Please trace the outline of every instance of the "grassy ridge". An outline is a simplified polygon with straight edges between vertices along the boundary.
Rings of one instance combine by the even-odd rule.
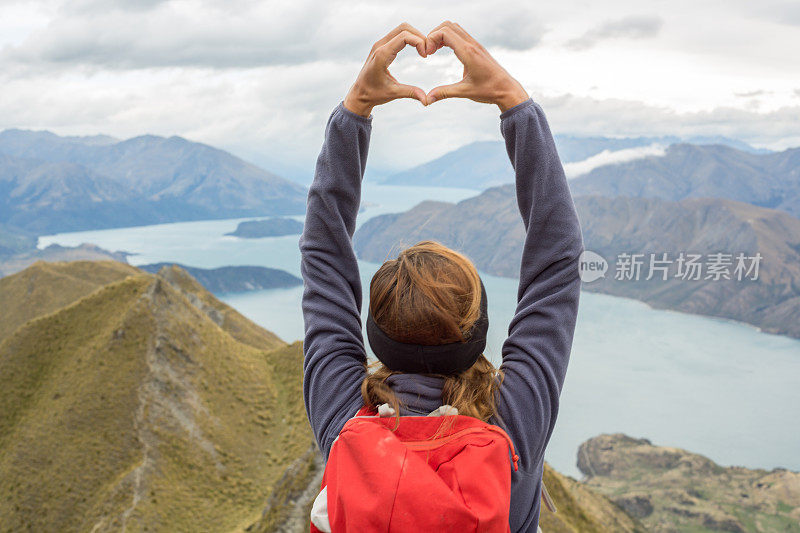
[[[118,278],[127,272],[109,272],[104,265],[48,265],[54,270],[42,273],[42,267],[7,278],[0,291],[10,303],[22,293],[32,278],[45,303],[70,279],[73,302],[53,311],[47,304],[39,307],[40,316],[23,323],[0,343],[0,511],[2,531],[100,531],[125,529],[129,531],[230,531],[260,511],[286,466],[302,456],[312,442],[302,403],[302,352],[300,344],[287,345],[237,314],[176,270],[171,281],[137,271],[90,291],[103,278]],[[83,268],[98,270],[83,276],[75,272]],[[4,319],[6,332],[14,323]]]
[[[139,272],[134,267],[115,261],[93,262],[84,261],[71,263],[51,263],[39,262],[16,274],[0,279],[0,309],[4,310],[0,316],[0,341],[26,322],[36,317],[51,313],[89,294],[100,287]]]

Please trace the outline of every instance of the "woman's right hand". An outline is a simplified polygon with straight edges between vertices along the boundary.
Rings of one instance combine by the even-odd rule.
[[[349,91],[344,101],[344,106],[349,110],[357,114],[368,117],[373,107],[400,98],[413,98],[419,100],[423,105],[427,104],[426,94],[421,88],[410,85],[401,84],[388,72],[388,67],[403,48],[408,45],[415,46],[421,58],[427,56],[427,42],[424,34],[409,24],[403,23],[373,45],[370,53],[355,82]]]
[[[451,48],[464,67],[463,79],[458,83],[436,87],[427,94],[427,105],[439,100],[452,97],[467,98],[478,102],[497,104],[501,112],[527,100],[529,96],[521,84],[508,73],[489,53],[482,45],[457,24],[446,21],[429,33],[427,43],[427,55],[433,54],[444,45]]]

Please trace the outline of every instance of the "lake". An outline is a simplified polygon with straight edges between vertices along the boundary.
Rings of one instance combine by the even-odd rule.
[[[724,465],[800,470],[800,340],[765,334],[747,325],[693,315],[653,309],[638,301],[583,292],[573,348],[556,428],[547,452],[547,460],[560,471],[579,478],[575,464],[577,448],[586,439],[599,434],[620,432],[653,440],[654,444],[680,447],[707,456]],[[73,246],[87,241],[108,249],[132,252],[130,263],[176,262],[206,268],[228,265],[258,265],[280,268],[299,275],[298,235],[258,239],[242,239],[223,235],[234,230],[241,219],[191,222],[54,235],[40,238],[40,247],[53,243]],[[220,298],[251,319],[289,341],[303,338],[303,324],[300,306],[302,287],[224,295]],[[475,195],[477,190],[388,186],[366,184],[363,193],[364,210],[358,223],[378,214],[403,211],[426,199],[457,201]],[[517,281],[482,274],[489,298],[490,327],[487,354],[496,364],[516,302]],[[360,262],[361,275],[364,288],[379,264]]]

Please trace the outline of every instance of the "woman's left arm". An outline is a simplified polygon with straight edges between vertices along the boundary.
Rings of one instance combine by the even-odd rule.
[[[362,292],[357,262],[352,244],[369,144],[371,125],[370,113],[373,107],[397,98],[410,97],[425,101],[425,94],[418,88],[398,84],[389,74],[387,68],[398,52],[408,44],[416,46],[421,54],[425,54],[425,41],[419,32],[407,25],[401,25],[374,46],[358,78],[345,99],[333,112],[327,123],[324,143],[317,162],[314,181],[309,190],[305,227],[300,242],[302,275],[304,280],[304,291],[302,305],[305,326],[304,359],[304,399],[309,420],[321,450],[327,456],[333,441],[347,420],[353,416],[362,405],[360,386],[365,376],[366,358],[360,319]]]

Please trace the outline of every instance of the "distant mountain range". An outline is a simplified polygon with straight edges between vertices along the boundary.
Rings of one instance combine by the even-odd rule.
[[[800,230],[800,220],[782,212],[723,199],[687,199],[678,202],[647,198],[579,196],[575,200],[584,235],[585,248],[600,254],[608,263],[609,271],[605,278],[583,285],[583,289],[640,299],[657,307],[728,318],[751,323],[769,332],[785,334],[800,338]],[[382,261],[420,240],[432,238],[466,253],[483,272],[506,277],[518,277],[524,233],[512,185],[490,189],[459,203],[424,202],[404,213],[379,216],[365,222],[355,234],[354,245],[359,257],[372,261]],[[700,280],[675,279],[678,266],[676,260],[680,252],[705,254],[701,261],[708,263],[708,254],[719,252],[753,257],[759,252],[762,256],[757,280],[707,279],[705,269]],[[617,258],[622,254],[642,253],[641,280],[614,280]],[[672,261],[666,282],[660,279],[661,273],[645,281],[651,252],[660,259],[665,252]],[[728,277],[732,276],[736,264],[728,266]]]
[[[142,136],[122,141],[105,136],[85,137],[61,137],[46,131],[6,130],[0,133],[0,223],[19,227],[40,234],[190,220],[303,213],[305,206],[305,189],[216,148],[177,137]]]
[[[484,189],[514,181],[514,173],[507,156],[504,141],[479,141],[464,146],[426,163],[387,177],[383,183],[398,185],[436,186]],[[562,163],[576,163],[605,152],[616,152],[658,145],[665,147],[680,142],[688,142],[694,144],[715,144],[728,146],[746,153],[769,153],[768,151],[755,149],[740,141],[723,137],[694,137],[683,141],[679,138],[670,136],[622,138],[594,137],[582,137],[566,135],[556,135],[555,140]]]
[[[800,473],[779,469],[770,471],[720,466],[707,458],[678,448],[656,446],[646,439],[636,439],[620,434],[596,436],[583,443],[578,451],[578,467],[586,477],[585,483],[609,497],[624,510],[642,521],[649,531],[663,533],[679,531],[774,532],[800,532]]]
[[[574,195],[598,194],[605,196],[622,196],[653,197],[671,200],[702,197],[726,198],[785,211],[795,216],[800,216],[800,147],[781,152],[762,154],[749,153],[725,146],[698,146],[686,144],[670,146],[663,157],[648,157],[618,164],[601,166],[580,177],[570,181],[570,187]]]

